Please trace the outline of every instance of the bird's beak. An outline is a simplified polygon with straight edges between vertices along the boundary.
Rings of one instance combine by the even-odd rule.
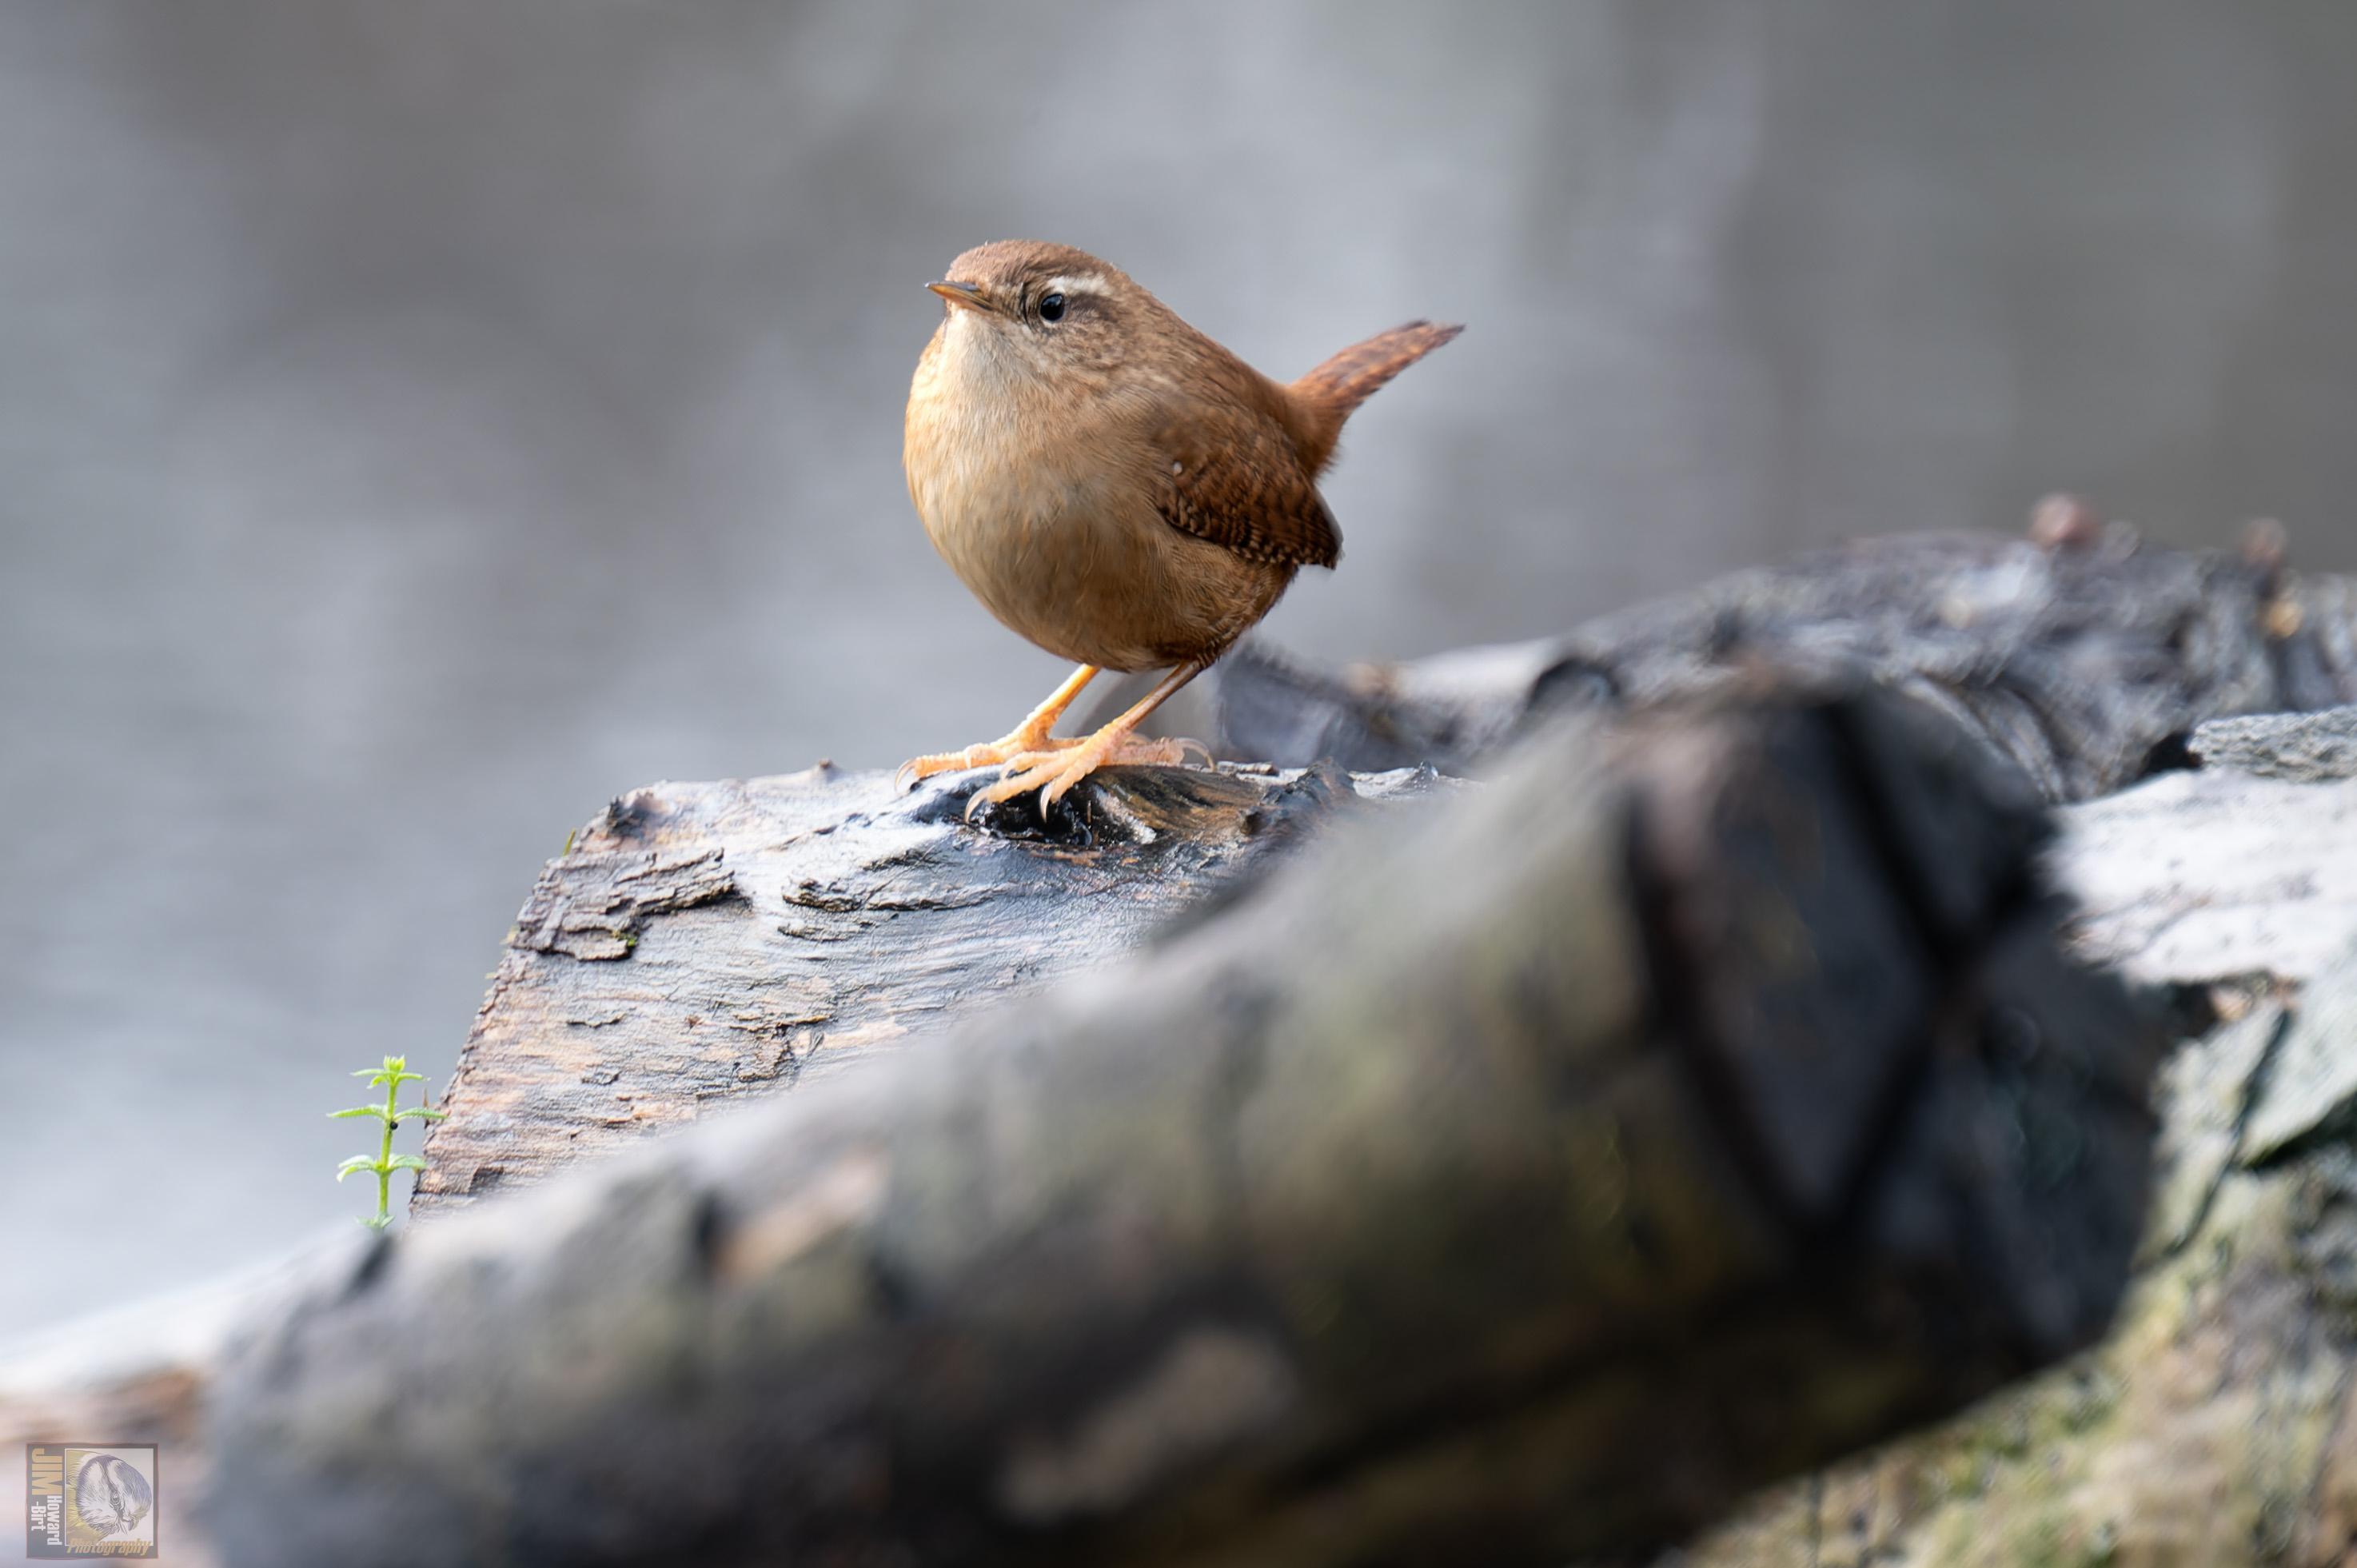
[[[925,287],[953,305],[977,310],[992,309],[992,302],[978,285],[960,282],[939,281],[927,284]]]

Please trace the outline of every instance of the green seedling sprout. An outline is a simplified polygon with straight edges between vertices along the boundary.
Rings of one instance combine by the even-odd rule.
[[[399,1169],[425,1170],[425,1163],[416,1155],[393,1154],[392,1145],[396,1126],[406,1118],[433,1122],[444,1119],[445,1113],[425,1108],[425,1091],[421,1089],[419,1105],[404,1108],[397,1106],[402,1084],[412,1081],[424,1082],[426,1075],[407,1071],[405,1057],[387,1056],[379,1069],[359,1069],[352,1073],[387,1090],[384,1104],[358,1106],[328,1113],[331,1119],[374,1117],[382,1122],[382,1147],[375,1155],[359,1155],[343,1161],[335,1173],[338,1182],[354,1172],[368,1171],[376,1175],[378,1189],[376,1213],[359,1221],[370,1229],[381,1231],[390,1224],[390,1189],[393,1174]]]

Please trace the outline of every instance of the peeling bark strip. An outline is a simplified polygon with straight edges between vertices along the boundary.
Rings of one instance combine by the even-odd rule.
[[[693,1120],[706,1103],[827,1069],[996,993],[1016,993],[1135,946],[1156,924],[1251,875],[1277,849],[1359,800],[1407,800],[1448,786],[1424,772],[1351,779],[1329,768],[1304,773],[1123,771],[1125,788],[1089,791],[1084,844],[973,832],[959,817],[971,779],[900,795],[885,778],[818,769],[787,778],[641,789],[616,802],[547,865],[520,916],[427,1144],[413,1213],[447,1209],[645,1130]]]
[[[733,872],[722,865],[723,853],[718,847],[666,859],[652,852],[635,854],[602,845],[583,850],[576,862],[572,849],[554,865],[576,873],[570,879],[544,873],[518,919],[510,945],[523,950],[592,961],[623,959],[635,948],[640,932],[651,917],[700,907],[739,894]]]
[[[202,1517],[221,1560],[244,1564],[517,1563],[1555,1563],[1674,1538],[1757,1484],[1969,1399],[2098,1332],[2127,1266],[2145,1186],[2149,1034],[2117,986],[2065,966],[2030,872],[2038,822],[1979,780],[1972,747],[1885,700],[1663,718],[1619,735],[1554,734],[1490,789],[1339,832],[1229,908],[1113,966],[721,1123],[405,1236],[254,1334],[223,1365],[209,1406],[214,1481]],[[877,906],[822,871],[795,909],[856,926]],[[920,854],[982,854],[995,878],[1059,874],[909,827]],[[626,973],[674,922],[722,918],[711,902],[649,925]],[[766,875],[728,848],[740,891]]]
[[[2357,703],[2357,579],[2286,574],[2278,540],[2233,553],[2136,549],[2131,536],[2064,528],[2040,542],[1989,535],[1886,537],[1719,580],[1695,591],[1609,616],[1558,639],[1451,652],[1417,662],[1318,672],[1252,645],[1232,653],[1211,675],[1222,753],[1287,762],[1324,757],[1361,769],[1423,763],[1457,772],[1522,732],[1536,715],[1563,708],[1635,709],[1744,688],[1770,672],[1781,680],[1883,684],[1944,709],[2030,776],[2050,800],[2079,800],[2121,788],[2159,767],[2181,765],[2188,734],[2204,719]]]

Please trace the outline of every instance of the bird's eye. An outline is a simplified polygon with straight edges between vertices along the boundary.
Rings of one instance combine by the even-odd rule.
[[[1051,323],[1060,320],[1065,314],[1066,297],[1060,293],[1052,293],[1044,296],[1039,303],[1039,315],[1043,321]]]

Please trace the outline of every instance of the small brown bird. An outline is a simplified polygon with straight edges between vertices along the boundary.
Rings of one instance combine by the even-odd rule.
[[[1007,627],[1080,668],[1012,733],[997,741],[911,759],[902,777],[1004,764],[1005,775],[975,799],[1000,802],[1037,788],[1044,808],[1105,763],[1180,764],[1200,743],[1136,738],[1135,727],[1271,609],[1303,564],[1334,565],[1340,533],[1315,486],[1350,413],[1407,366],[1462,330],[1417,320],[1344,349],[1289,385],[1271,381],[1194,328],[1121,271],[1074,248],[1036,242],[998,242],[965,252],[931,289],[948,303],[915,373],[906,415],[904,460],[913,501],[936,548],[983,603]],[[1052,726],[1098,671],[1168,668],[1171,673],[1116,719],[1087,737],[1053,737]]]

